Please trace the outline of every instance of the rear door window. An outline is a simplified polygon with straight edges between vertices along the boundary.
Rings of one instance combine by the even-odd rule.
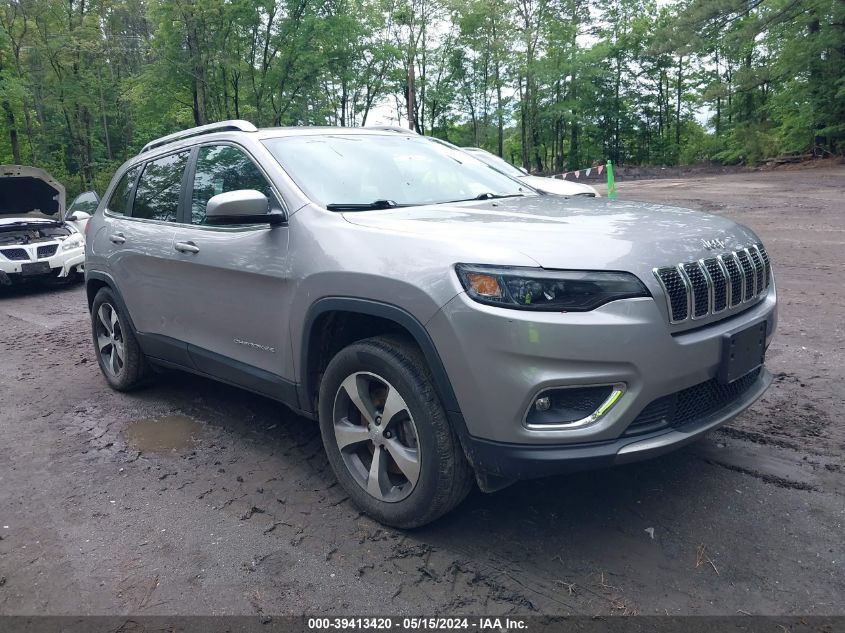
[[[243,151],[230,145],[201,146],[197,159],[191,205],[191,224],[206,224],[206,206],[211,197],[226,192],[247,189],[258,190],[272,201],[274,198],[271,186],[263,174]]]
[[[139,171],[140,167],[134,167],[128,170],[120,180],[113,192],[105,209],[110,213],[117,215],[124,215],[128,212],[130,195],[134,183]]]
[[[146,164],[139,180],[132,209],[132,217],[172,222],[177,221],[181,191],[182,179],[190,152],[186,151],[159,158]]]

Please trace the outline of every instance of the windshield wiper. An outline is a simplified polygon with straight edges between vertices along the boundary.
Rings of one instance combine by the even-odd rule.
[[[497,199],[513,197],[524,197],[525,194],[521,193],[507,194],[498,194],[489,192],[485,192],[477,195],[474,199],[479,200]]]
[[[368,203],[330,203],[326,205],[326,209],[334,211],[349,211],[372,210],[377,210],[394,208],[406,205],[398,205],[394,200],[379,199]]]
[[[527,194],[522,193],[506,194],[498,194],[490,192],[483,192],[472,198],[455,200],[450,201],[447,203],[467,202],[465,201],[484,200],[497,199],[515,197],[523,197]]]

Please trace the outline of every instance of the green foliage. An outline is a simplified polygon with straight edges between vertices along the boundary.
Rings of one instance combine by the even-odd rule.
[[[102,191],[117,166],[149,140],[181,128],[229,118],[246,118],[259,125],[361,125],[393,119],[460,145],[482,146],[534,171],[555,172],[586,167],[598,161],[659,165],[712,161],[753,164],[782,153],[845,152],[845,3],[838,0],[639,0],[165,0],[5,0],[0,7],[0,161],[41,165],[66,183],[70,194],[92,186]]]

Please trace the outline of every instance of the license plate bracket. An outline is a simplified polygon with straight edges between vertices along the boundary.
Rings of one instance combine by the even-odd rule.
[[[21,266],[21,276],[34,276],[50,274],[51,270],[49,263],[45,261],[46,262],[41,262],[23,263]]]
[[[722,340],[722,358],[717,377],[719,382],[723,384],[729,384],[755,370],[763,365],[765,353],[765,343],[767,331],[767,321],[764,320],[734,333],[726,334]]]

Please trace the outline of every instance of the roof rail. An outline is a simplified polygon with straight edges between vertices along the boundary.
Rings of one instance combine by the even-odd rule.
[[[375,125],[367,126],[363,129],[386,131],[390,131],[394,132],[403,133],[417,134],[418,133],[414,130],[397,125],[377,124]]]
[[[243,120],[228,120],[191,128],[159,138],[148,143],[141,149],[140,154],[155,148],[174,142],[214,132],[232,131],[257,132],[258,130],[251,122]]]

